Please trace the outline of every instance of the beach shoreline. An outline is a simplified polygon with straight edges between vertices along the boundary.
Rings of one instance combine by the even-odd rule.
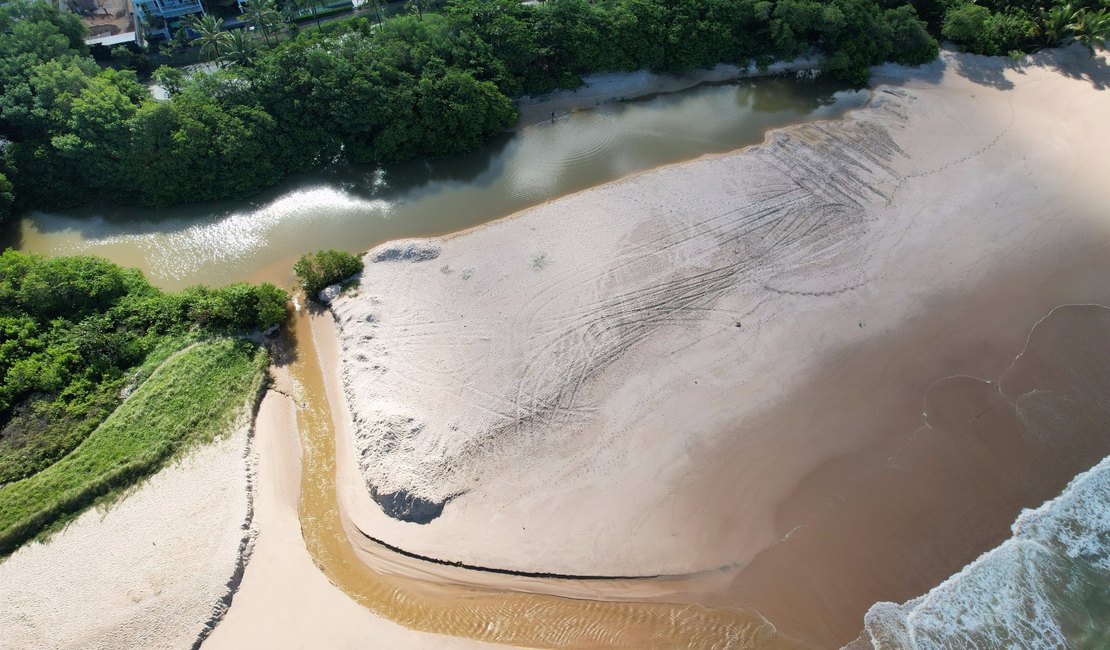
[[[258,407],[249,444],[242,433],[195,452],[221,467],[183,482],[166,513],[133,515],[108,540],[157,541],[222,544],[203,585],[174,600],[212,617],[199,638],[181,639],[207,648],[345,646],[492,648],[488,640],[526,647],[711,647],[727,637],[736,647],[826,647],[849,643],[886,613],[904,614],[952,589],[962,567],[1007,539],[1020,509],[1038,506],[1108,453],[1094,430],[1105,424],[1085,386],[1099,386],[1106,315],[1087,303],[1110,304],[1110,223],[1104,214],[1110,195],[1101,173],[1110,163],[1106,62],[1071,48],[1015,62],[945,52],[939,62],[917,69],[881,65],[868,105],[841,118],[770,131],[762,144],[649,170],[444,237],[390,242],[367,252],[361,281],[324,310],[297,313],[274,353],[271,384]],[[720,79],[663,80],[636,73],[522,107],[540,114]],[[33,545],[0,565],[0,571],[40,572],[23,557],[63,553],[86,574],[95,563],[68,549],[77,537],[126,513],[127,499],[105,516],[89,511],[47,546]],[[50,620],[34,624],[95,648],[95,632],[80,633],[93,606],[29,604],[15,595],[9,618],[31,607]],[[102,625],[151,644],[124,605],[106,597]],[[230,524],[201,526],[216,504]],[[24,625],[23,646],[51,645]],[[103,584],[119,598],[134,589]]]
[[[1028,60],[1019,72],[1012,63],[946,53],[943,61],[917,70],[883,65],[870,104],[840,120],[771,131],[763,145],[652,170],[542,205],[493,223],[437,239],[394,242],[369,252],[361,287],[331,306],[341,336],[341,381],[356,430],[339,454],[341,512],[351,521],[349,536],[370,535],[407,553],[522,573],[646,575],[741,569],[795,533],[794,516],[811,508],[797,486],[830,471],[830,461],[855,456],[857,473],[893,443],[892,433],[911,434],[924,387],[956,367],[978,376],[990,377],[1011,346],[1045,310],[1089,293],[1099,266],[1054,268],[1056,262],[1079,250],[1105,251],[1107,234],[1093,209],[1100,193],[1093,164],[1077,168],[1072,158],[1098,160],[1105,131],[1088,120],[1068,126],[1051,118],[1051,101],[1064,93],[1087,106],[1086,116],[1101,103],[1083,75],[1102,74],[1074,51]],[[917,338],[917,346],[947,337],[955,344],[913,371],[916,352],[903,354],[905,367],[864,369],[859,377],[881,395],[890,394],[894,419],[877,420],[851,436],[796,436],[793,443],[758,433],[754,424],[789,401],[809,374],[848,351],[893,335],[937,310],[944,297],[983,294],[999,311],[980,316],[972,328],[967,304]],[[753,196],[744,187],[798,185],[770,201],[772,211],[815,199],[809,206],[841,229],[831,237],[803,242],[808,249],[772,250],[742,240],[760,262],[736,275],[721,265],[720,240],[669,243],[675,225],[696,232],[701,219],[741,205]],[[596,329],[593,342],[567,338],[576,320],[617,292],[635,292],[641,286],[680,286],[695,271],[729,276],[708,302],[694,294],[667,294],[676,310],[659,303],[626,303],[598,320],[635,330],[641,326],[621,319],[632,310],[661,309],[669,318],[692,306],[709,316],[654,326],[629,347]],[[409,509],[390,514],[374,503],[366,481],[380,493],[441,513],[419,523],[405,520]],[[716,587],[660,597],[735,606],[759,601],[751,596],[715,597]],[[1024,295],[1019,281],[994,285],[989,273],[1006,270],[1053,288],[1045,297]],[[1082,202],[1051,188],[1058,179],[1093,190]],[[643,438],[643,431],[706,431],[689,439]],[[670,402],[680,389],[687,405],[661,414],[646,405]],[[584,378],[565,394],[552,382],[560,372]],[[763,464],[742,471],[725,461],[762,454]],[[844,618],[812,639],[845,639]],[[606,345],[620,349],[602,368],[575,358],[607,358]],[[1054,71],[1062,65],[1085,71],[1069,78]],[[739,341],[743,352],[721,352],[726,340]],[[1080,143],[1081,153],[1061,149],[1057,142]],[[718,495],[745,494],[744,502],[725,502]],[[1055,224],[1046,217],[1069,209],[1068,218]],[[1015,246],[1032,262],[1008,256]],[[811,341],[812,349],[798,349],[790,341]],[[660,275],[677,270],[679,285]],[[762,431],[781,431],[787,420]]]

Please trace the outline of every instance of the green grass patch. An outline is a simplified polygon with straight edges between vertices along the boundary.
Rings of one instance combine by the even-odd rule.
[[[66,391],[58,395],[42,395],[29,398],[14,408],[10,419],[0,429],[0,486],[29,477],[45,469],[69,453],[88,437],[122,401],[122,395],[131,393],[149,377],[157,367],[171,355],[198,339],[191,334],[168,337],[156,345],[142,364],[127,376],[106,379],[97,386]]]
[[[155,472],[187,448],[216,439],[228,426],[246,402],[258,394],[268,360],[265,350],[247,341],[219,339],[198,344],[170,357],[136,388],[129,398],[67,456],[33,476],[0,487],[0,556],[9,554],[25,542]]]
[[[28,399],[13,410],[12,417],[0,430],[0,485],[26,478],[44,469],[74,449],[119,405],[122,381],[116,380],[106,382],[77,399],[69,400],[61,396],[44,396]]]

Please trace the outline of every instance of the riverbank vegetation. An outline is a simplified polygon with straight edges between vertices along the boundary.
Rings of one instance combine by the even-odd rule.
[[[263,382],[267,360],[266,351],[247,341],[222,338],[193,344],[169,357],[78,447],[62,459],[30,477],[0,486],[0,556],[12,552],[21,544],[55,524],[76,515],[94,503],[156,472],[169,460],[188,446],[212,440],[224,431],[244,408],[251,405]]]
[[[268,29],[252,42],[213,31],[208,55],[223,61],[221,70],[186,77],[162,68],[171,98],[155,102],[130,70],[102,69],[86,54],[80,21],[40,0],[10,0],[0,6],[0,135],[4,140],[0,171],[13,183],[15,208],[58,208],[100,197],[115,203],[159,205],[245,195],[276,182],[287,174],[341,161],[377,163],[454,155],[477,147],[517,119],[510,97],[577,85],[585,73],[643,69],[678,73],[719,63],[761,63],[818,53],[825,72],[855,83],[866,82],[869,66],[886,60],[918,65],[937,56],[936,34],[943,33],[973,51],[993,52],[1059,43],[1074,37],[1093,45],[1109,0],[1076,0],[1071,4],[1037,4],[1031,0],[989,0],[981,5],[955,0],[555,0],[527,6],[513,0],[448,0],[433,14],[420,2],[417,15],[341,20],[271,46]],[[274,7],[260,0],[247,18],[264,26]],[[0,209],[7,199],[0,182]]]
[[[180,350],[196,343],[199,349],[210,349],[210,342],[266,328],[284,321],[287,294],[275,286],[238,284],[220,289],[198,287],[175,293],[161,292],[137,272],[94,257],[47,258],[8,250],[0,256],[0,505],[0,547],[8,529],[44,505],[37,496],[14,515],[8,515],[10,489],[47,472],[69,472],[54,467],[80,467],[87,480],[100,480],[102,475],[70,459],[103,429],[105,420],[122,404],[130,404],[157,366]],[[139,419],[153,423],[164,417],[155,406],[162,402],[184,422],[217,413],[198,396],[193,411],[184,402],[172,407],[172,394],[162,391],[149,398],[149,412]],[[68,513],[72,508],[51,505],[53,515],[35,515],[38,524],[20,530],[37,530],[59,513]],[[66,504],[87,492],[73,488],[75,477],[66,478]],[[254,359],[253,345],[244,343],[248,347],[234,354]],[[185,384],[173,390],[199,391],[209,388]],[[198,385],[210,381],[203,373],[189,380]],[[72,502],[87,505],[87,494]],[[111,488],[119,487],[121,479],[110,479]],[[104,445],[123,444],[111,437]]]
[[[941,31],[943,37],[955,42],[965,51],[989,55],[1009,54],[1015,57],[1027,52],[1068,42],[1078,42],[1091,51],[1105,46],[1106,39],[1110,39],[1110,3],[1106,0],[1076,0],[1047,3],[1025,0],[984,0],[980,2],[952,2],[944,14]]]

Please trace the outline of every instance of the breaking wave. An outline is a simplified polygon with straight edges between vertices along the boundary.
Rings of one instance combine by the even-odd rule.
[[[923,596],[900,605],[888,602],[877,603],[866,613],[864,633],[848,649],[1011,648],[1110,648],[1110,456],[1092,468],[1076,477],[1058,497],[1035,509],[1024,510],[1011,527],[1014,535]]]

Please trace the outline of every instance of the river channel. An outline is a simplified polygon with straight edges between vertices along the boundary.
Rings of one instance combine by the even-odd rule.
[[[801,121],[836,117],[866,102],[866,90],[850,90],[828,81],[778,78],[700,86],[684,92],[646,97],[571,114],[505,134],[467,157],[407,164],[383,168],[340,166],[293,178],[250,199],[178,206],[160,210],[97,204],[55,213],[36,213],[25,219],[17,236],[19,249],[55,255],[94,254],[143,270],[156,285],[171,289],[198,284],[218,286],[245,280],[264,280],[290,286],[292,261],[305,252],[333,247],[359,253],[390,239],[444,234],[478,225],[558,197],[659,166],[759,143],[767,130]]]

